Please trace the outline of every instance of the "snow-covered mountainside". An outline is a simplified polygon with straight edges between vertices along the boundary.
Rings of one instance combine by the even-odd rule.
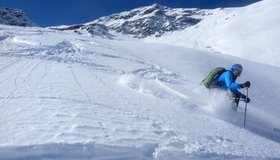
[[[34,24],[25,14],[22,10],[9,8],[4,7],[0,7],[0,24],[10,25],[17,26],[35,26],[35,22]]]
[[[201,21],[205,17],[211,15],[210,10],[191,9],[179,8],[171,8],[159,5],[160,4],[155,4],[150,6],[134,9],[130,11],[124,12],[103,17],[83,25],[74,25],[62,29],[82,29],[87,30],[91,33],[91,31],[96,29],[96,25],[99,28],[103,27],[102,31],[114,31],[120,33],[132,35],[133,37],[142,38],[149,36],[154,36],[158,37],[164,33],[174,31],[181,30],[191,26],[195,25]]]
[[[206,160],[210,159],[249,160],[280,160],[280,87],[279,83],[280,75],[280,67],[276,65],[256,62],[246,58],[246,54],[237,57],[233,55],[219,54],[212,50],[206,51],[198,47],[189,48],[173,45],[175,37],[164,39],[167,44],[159,43],[151,39],[137,39],[127,35],[111,32],[100,26],[93,29],[90,35],[88,31],[79,29],[75,32],[68,30],[63,31],[37,27],[23,27],[0,25],[0,160],[45,159],[58,160],[102,160],[116,159],[127,160],[183,160],[187,159]],[[237,111],[231,110],[229,97],[226,91],[214,90],[210,91],[201,86],[200,82],[209,72],[213,67],[222,66],[228,68],[235,63],[241,63],[244,68],[242,75],[237,80],[237,84],[250,80],[249,96],[251,100],[247,107],[246,126],[244,127],[245,104],[241,102]],[[271,0],[267,0],[247,7],[234,9],[236,14],[251,9],[255,11],[261,7],[274,11],[274,7],[280,2],[268,5]],[[251,45],[245,49],[254,51],[259,46]],[[271,29],[279,24],[277,23],[267,23]],[[264,26],[262,19],[257,25],[257,20],[255,26]],[[241,34],[242,26],[238,27],[236,34]],[[264,47],[274,47],[272,43]],[[260,39],[256,33],[255,41]],[[221,43],[220,48],[228,46]],[[261,53],[254,56],[265,56]],[[275,13],[271,18],[279,16]],[[187,30],[179,32],[183,35]],[[272,52],[266,52],[268,57]],[[240,91],[246,93],[245,88]],[[218,8],[215,12],[221,12]],[[205,19],[198,24],[204,23]],[[103,30],[105,34],[100,34]]]
[[[165,44],[169,44],[193,48],[198,48],[205,49],[219,53],[231,55],[266,64],[280,66],[280,44],[279,46],[280,38],[280,13],[279,15],[280,4],[278,0],[264,0],[248,6],[240,8],[235,8],[217,9],[213,11],[212,14],[196,25],[188,28],[181,32],[165,33],[167,34],[160,38],[149,38],[149,41],[160,42]]]

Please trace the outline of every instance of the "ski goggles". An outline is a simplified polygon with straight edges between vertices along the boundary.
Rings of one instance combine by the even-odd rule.
[[[233,71],[233,74],[238,77],[239,76],[241,75],[242,71],[241,69],[237,69]]]

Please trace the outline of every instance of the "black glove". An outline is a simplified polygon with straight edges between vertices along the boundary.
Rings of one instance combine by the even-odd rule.
[[[249,88],[250,88],[250,81],[247,81],[241,85],[241,88],[246,88],[244,87]]]
[[[245,96],[244,101],[246,103],[250,103],[250,98]]]

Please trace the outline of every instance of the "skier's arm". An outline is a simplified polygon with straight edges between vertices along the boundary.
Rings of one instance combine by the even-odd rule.
[[[231,72],[230,74],[230,72],[226,72],[225,75],[225,82],[227,86],[232,93],[236,93],[240,98],[244,98],[245,97],[242,93],[237,90],[240,88],[241,88],[241,84],[235,83],[234,84],[232,79],[233,79]]]
[[[240,84],[234,83],[233,82],[233,78],[231,73],[230,72],[226,72],[224,78],[225,76],[225,82],[227,87],[232,90],[236,90],[240,88],[242,86]]]
[[[236,89],[229,88],[231,89],[229,90],[233,93],[237,94],[239,97],[239,98],[243,98],[243,100],[246,96],[240,92]]]

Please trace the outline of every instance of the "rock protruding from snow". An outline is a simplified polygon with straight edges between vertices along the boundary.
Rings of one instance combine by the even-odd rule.
[[[35,26],[35,22],[34,24],[26,15],[22,10],[9,8],[4,7],[0,7],[0,24],[10,25],[17,26],[22,26],[26,27]]]
[[[83,25],[74,25],[67,28],[68,29],[85,29],[91,33],[97,33],[91,30],[96,30],[96,26],[102,26],[105,30],[112,31],[124,34],[132,35],[134,37],[139,38],[143,38],[149,36],[156,36],[156,37],[160,36],[164,33],[174,31],[181,30],[191,26],[195,25],[200,22],[203,18],[212,13],[208,10],[193,9],[177,8],[171,8],[159,5],[160,4],[155,4],[150,6],[138,8],[132,10],[103,17]]]

